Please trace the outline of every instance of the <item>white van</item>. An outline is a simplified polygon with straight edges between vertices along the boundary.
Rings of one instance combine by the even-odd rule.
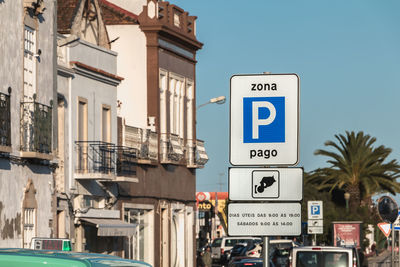
[[[290,261],[292,267],[332,267],[336,266],[345,267],[360,267],[360,265],[357,250],[354,248],[323,246],[306,246],[304,247],[294,247],[291,254]]]
[[[249,240],[254,240],[260,242],[261,242],[261,238],[255,237],[250,237],[246,236],[248,237],[223,237],[214,239],[211,245],[211,255],[213,262],[221,262],[222,257],[224,256],[224,252],[232,249],[235,244],[238,243],[243,243]]]

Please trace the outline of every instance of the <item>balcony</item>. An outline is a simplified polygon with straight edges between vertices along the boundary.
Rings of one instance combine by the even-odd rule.
[[[125,125],[124,134],[124,142],[125,146],[137,150],[137,157],[136,161],[140,164],[156,164],[158,160],[158,134],[149,130],[150,129],[144,129]]]
[[[183,139],[178,136],[179,135],[171,134],[162,134],[161,139],[161,163],[164,164],[183,164],[183,162],[185,154],[183,143]]]
[[[138,182],[138,179],[136,178],[137,170],[137,158],[139,154],[139,152],[137,149],[123,146],[118,146],[117,148],[116,146],[117,160],[117,181],[126,182]]]
[[[209,159],[205,149],[204,142],[205,141],[200,140],[196,140],[196,143],[190,140],[188,140],[187,149],[187,167],[190,168],[203,168],[208,161]]]
[[[117,146],[113,144],[100,141],[75,141],[75,149],[77,157],[77,162],[75,170],[75,178],[82,180],[88,179],[89,180],[98,180],[102,182],[137,182],[136,173],[136,164],[138,153],[137,149],[121,146]]]
[[[7,94],[0,93],[0,152],[10,153],[11,151],[11,128],[10,99],[10,95],[5,95]]]
[[[46,160],[50,160],[53,158],[51,154],[52,140],[52,107],[35,102],[21,102],[21,129],[20,127],[21,134],[21,141],[20,153],[22,158],[36,158]]]
[[[116,148],[114,144],[98,141],[76,141],[75,144],[76,159],[75,172],[75,179],[115,180],[116,176]]]

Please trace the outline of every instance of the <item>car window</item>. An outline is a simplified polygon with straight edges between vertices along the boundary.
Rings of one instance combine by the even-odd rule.
[[[237,239],[226,239],[225,242],[225,246],[229,246],[233,247],[238,241]]]
[[[215,239],[212,244],[211,246],[214,247],[220,247],[222,242],[222,239]]]
[[[318,256],[317,252],[310,252],[306,251],[308,252],[298,252],[297,255],[297,260],[296,258],[297,265],[295,266],[304,267],[317,267],[318,265]]]
[[[348,267],[348,253],[344,252],[330,252],[308,251],[302,251],[297,253],[296,263],[297,262],[296,266],[303,267],[341,267]]]

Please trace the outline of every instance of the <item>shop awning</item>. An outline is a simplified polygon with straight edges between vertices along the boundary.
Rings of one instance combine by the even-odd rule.
[[[131,224],[118,219],[110,219],[90,218],[79,218],[82,220],[91,224],[95,225],[98,229],[98,236],[130,236],[134,235],[137,224]]]

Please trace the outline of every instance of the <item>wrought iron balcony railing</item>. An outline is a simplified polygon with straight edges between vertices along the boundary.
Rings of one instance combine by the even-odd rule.
[[[21,146],[20,148],[22,152],[34,152],[34,154],[28,153],[22,154],[28,157],[37,157],[37,153],[44,154],[51,154],[52,140],[52,107],[35,102],[22,102],[21,105]]]
[[[118,146],[117,148],[116,146],[117,156],[117,176],[121,176],[132,177],[136,176],[137,162],[137,158],[139,154],[139,153],[138,149],[122,146]]]
[[[104,142],[100,141],[75,141],[75,147],[77,159],[75,171],[76,174],[80,174],[79,177],[84,178],[104,178],[103,174],[104,175],[109,176],[115,176],[116,168],[116,148],[114,144]]]
[[[11,145],[11,123],[10,102],[10,95],[0,93],[0,151],[5,152],[10,152],[10,149],[7,149],[12,146]]]

